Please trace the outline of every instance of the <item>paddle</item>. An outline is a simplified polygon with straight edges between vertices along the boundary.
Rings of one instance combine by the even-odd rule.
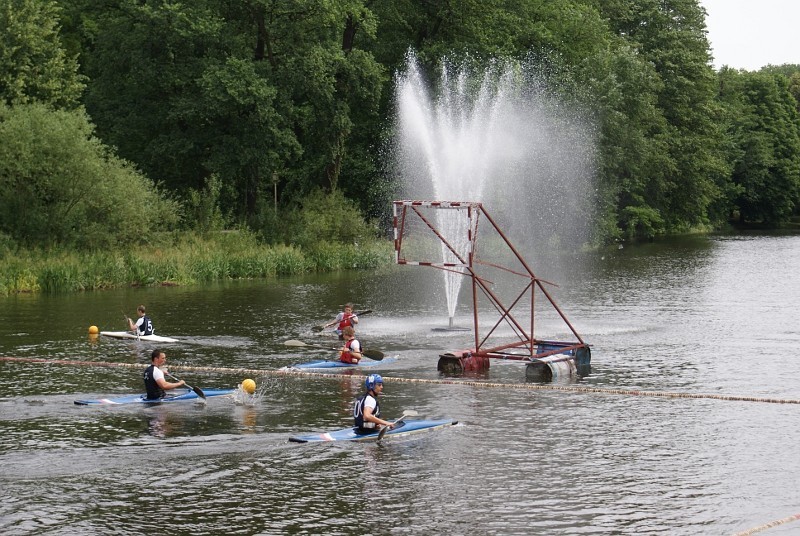
[[[392,423],[394,425],[402,421],[406,417],[413,416],[417,416],[419,412],[412,410],[405,410],[400,418],[399,418]],[[389,426],[384,426],[380,431],[377,438],[377,441],[380,441],[389,429]]]
[[[126,327],[126,331],[131,332],[130,325],[131,322],[129,317],[125,314],[124,310],[122,310],[123,318],[125,319]],[[138,333],[138,330],[136,330],[136,333]]]
[[[133,330],[129,329],[132,322],[131,320],[125,313],[123,309],[122,314],[126,321],[126,331],[130,332],[136,335],[137,340],[139,340],[140,335],[138,330],[135,326]]]
[[[312,327],[312,331],[317,332],[323,331],[325,329],[330,326],[332,326],[332,324],[325,324],[327,325],[319,326],[314,326]],[[359,311],[354,313],[355,316],[361,316],[369,314],[373,312],[372,310],[367,310],[363,311]]]
[[[197,387],[193,387],[188,384],[184,383],[185,386],[193,391],[199,397],[202,399],[206,399],[206,396],[201,389]],[[165,372],[165,376],[166,375],[173,379],[177,381],[181,381],[181,380],[170,373],[169,372]]]
[[[288,346],[321,348],[322,349],[336,351],[340,348],[333,348],[326,346],[306,343],[298,340],[288,340],[283,343]],[[360,352],[366,357],[373,360],[379,361],[384,358],[384,353],[377,350],[367,349]]]

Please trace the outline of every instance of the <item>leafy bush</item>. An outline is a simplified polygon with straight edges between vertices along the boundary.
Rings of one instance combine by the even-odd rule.
[[[627,233],[627,237],[632,240],[638,237],[643,237],[647,239],[652,239],[665,233],[665,222],[657,210],[651,207],[631,206],[627,206],[621,211],[622,220]]]
[[[0,233],[5,233],[21,245],[32,246],[65,245],[84,249],[109,247],[118,243],[133,244],[146,242],[150,233],[175,226],[180,218],[180,205],[160,194],[152,182],[127,162],[118,158],[93,135],[93,128],[85,112],[52,110],[40,103],[10,107],[0,104]]]
[[[292,231],[289,242],[305,248],[310,248],[320,243],[356,244],[360,242],[374,241],[378,234],[377,227],[373,224],[365,221],[360,210],[355,202],[346,198],[339,190],[328,194],[320,190],[315,190],[302,201],[302,208],[296,211],[295,217],[290,219],[296,226]]]

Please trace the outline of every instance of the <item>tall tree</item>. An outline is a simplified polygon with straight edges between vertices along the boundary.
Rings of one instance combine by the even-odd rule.
[[[0,101],[11,105],[35,102],[45,103],[58,108],[72,109],[78,106],[81,94],[84,89],[83,77],[78,74],[78,65],[75,57],[68,56],[63,48],[60,40],[58,19],[59,9],[56,3],[50,0],[0,0]]]
[[[723,68],[720,73],[720,98],[728,110],[728,136],[732,143],[731,155],[733,167],[732,180],[739,188],[732,202],[741,222],[763,223],[772,226],[787,222],[800,203],[800,120],[795,101],[789,90],[789,82],[784,76],[765,72],[754,73]]]
[[[212,174],[222,179],[226,210],[243,220],[263,206],[266,194],[272,200],[273,180],[278,179],[284,200],[300,197],[317,187],[336,188],[358,114],[377,113],[377,104],[384,79],[381,67],[358,47],[359,39],[369,39],[375,24],[361,0],[340,0],[328,2],[276,2],[269,0],[223,1],[199,0],[190,4],[178,4],[162,0],[124,1],[116,8],[103,7],[96,15],[98,29],[87,71],[92,78],[87,103],[102,136],[120,148],[121,154],[139,163],[149,175],[162,180],[173,190],[200,189]]]
[[[666,231],[685,229],[690,226],[709,223],[707,210],[722,194],[728,172],[721,144],[723,136],[719,126],[721,111],[715,102],[715,77],[710,65],[710,55],[705,25],[705,13],[697,0],[617,0],[597,3],[615,30],[637,49],[646,61],[651,62],[660,81],[657,97],[657,106],[668,125],[663,140],[668,146],[669,161],[664,173],[653,178],[644,200],[646,205],[658,212],[666,223]]]

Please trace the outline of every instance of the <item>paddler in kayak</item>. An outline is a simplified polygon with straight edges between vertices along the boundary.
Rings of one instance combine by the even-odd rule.
[[[343,329],[342,333],[345,343],[339,351],[340,361],[344,363],[353,364],[358,364],[363,356],[360,343],[355,337],[355,332],[352,326],[348,326]]]
[[[141,336],[154,335],[154,328],[151,319],[146,314],[144,305],[139,305],[137,308],[137,313],[139,317],[135,323],[128,317],[126,317],[128,322],[130,331]]]
[[[359,322],[357,315],[353,313],[353,303],[346,303],[342,312],[338,313],[335,319],[329,323],[323,326],[323,329],[337,325],[335,330],[341,340],[343,340],[343,330],[349,326],[354,328]]]
[[[384,427],[394,428],[395,424],[380,418],[380,410],[378,399],[383,390],[383,381],[381,376],[377,374],[373,374],[366,378],[365,385],[367,390],[365,394],[358,398],[354,405],[353,413],[354,417],[356,433],[361,434],[366,434],[375,432]]]
[[[166,370],[164,366],[166,362],[166,355],[163,351],[156,349],[151,354],[151,365],[143,372],[143,378],[147,395],[147,400],[153,400],[162,398],[166,395],[165,391],[184,386],[185,382],[181,380],[177,382],[169,382],[165,380],[164,374]]]

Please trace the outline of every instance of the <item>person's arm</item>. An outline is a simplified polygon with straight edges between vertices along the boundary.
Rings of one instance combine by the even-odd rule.
[[[160,378],[156,380],[156,381],[159,386],[165,391],[174,389],[183,386],[185,383],[183,379],[177,382],[168,382],[165,378]]]
[[[332,327],[340,322],[341,322],[343,315],[344,314],[341,313],[337,314],[336,318],[324,326],[324,328]]]
[[[387,426],[391,429],[394,428],[394,423],[389,422],[374,416],[372,413],[374,408],[365,405],[364,410],[364,414],[363,419],[368,422],[372,422],[380,426]]]
[[[137,329],[131,318],[126,316],[127,321],[129,326],[129,331],[135,332]]]
[[[358,315],[353,314],[350,318],[351,324],[354,325],[358,324],[359,320],[357,316]]]
[[[350,347],[350,355],[358,360],[361,360],[363,356],[361,351],[360,342],[357,340],[353,340]]]

